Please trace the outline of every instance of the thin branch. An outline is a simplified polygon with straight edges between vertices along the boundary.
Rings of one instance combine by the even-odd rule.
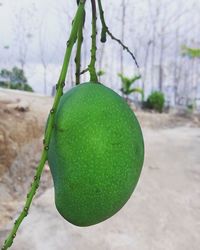
[[[107,41],[107,33],[108,27],[106,25],[104,17],[104,12],[102,7],[101,0],[98,0],[99,11],[100,13],[100,18],[102,23],[101,38],[101,42],[104,43]]]
[[[89,69],[87,68],[85,69],[84,70],[80,72],[80,76],[81,75],[89,71]]]
[[[29,209],[33,198],[39,186],[40,180],[41,175],[44,167],[44,165],[47,159],[47,148],[44,148],[40,162],[37,168],[36,175],[35,175],[33,183],[31,184],[31,188],[27,195],[27,198],[25,204],[21,213],[17,219],[16,221],[15,219],[14,225],[12,230],[5,241],[3,246],[2,249],[3,250],[8,249],[13,243],[13,241],[15,237],[19,227],[23,220],[28,214]]]
[[[122,41],[114,36],[110,31],[107,26],[105,22],[104,13],[101,2],[101,0],[98,0],[98,3],[100,15],[102,26],[102,30],[103,38],[106,38],[105,33],[106,32],[111,38],[112,39],[119,43],[122,47],[125,50],[130,54],[135,63],[138,69],[139,67],[138,63],[133,53]],[[102,41],[102,38],[101,39]],[[105,40],[106,42],[106,39]],[[104,43],[104,40],[103,41]]]

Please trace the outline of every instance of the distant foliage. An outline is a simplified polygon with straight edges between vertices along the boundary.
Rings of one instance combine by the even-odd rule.
[[[29,85],[27,82],[27,78],[26,78],[23,70],[16,67],[13,67],[11,71],[6,69],[2,69],[0,72],[0,87],[12,89],[25,90],[23,91],[33,92],[33,90]]]
[[[194,101],[192,102],[187,104],[187,109],[189,112],[193,112],[196,108],[196,105]]]
[[[182,45],[182,55],[185,56],[189,56],[191,58],[200,58],[200,49],[198,48],[190,48],[184,45],[183,47]]]
[[[25,84],[19,83],[15,84],[11,84],[10,89],[22,90],[25,91],[30,92],[34,92],[32,88],[26,83]]]
[[[106,72],[104,70],[100,70],[97,72],[97,76],[100,77],[104,75],[105,75]]]
[[[145,102],[145,107],[149,109],[152,109],[159,112],[162,112],[164,107],[165,102],[165,98],[163,93],[158,91],[156,91],[149,95],[149,97],[147,99],[146,104]]]
[[[125,76],[122,74],[118,74],[119,78],[120,77],[122,85],[122,88],[120,89],[123,94],[128,98],[128,96],[132,93],[140,93],[142,96],[142,101],[143,99],[144,93],[142,89],[140,88],[132,88],[132,85],[136,83],[135,82],[141,78],[141,76],[139,75],[135,76],[131,78],[129,78]]]

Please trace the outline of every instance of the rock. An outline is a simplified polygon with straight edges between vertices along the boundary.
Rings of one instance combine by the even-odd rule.
[[[25,101],[21,101],[17,103],[10,103],[5,106],[9,109],[14,109],[21,112],[25,112],[29,110],[29,103]]]

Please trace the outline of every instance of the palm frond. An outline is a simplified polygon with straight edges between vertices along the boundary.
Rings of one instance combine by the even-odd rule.
[[[122,88],[121,90],[124,94],[128,94],[132,92],[129,91],[131,91],[130,89],[133,84],[142,77],[139,75],[137,75],[131,78],[125,77],[123,74],[119,73],[118,75],[121,79],[122,84]]]

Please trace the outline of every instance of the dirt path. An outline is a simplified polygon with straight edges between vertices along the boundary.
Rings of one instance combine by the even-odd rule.
[[[134,194],[124,208],[117,214],[105,222],[95,226],[87,228],[80,228],[73,226],[62,219],[55,209],[53,198],[53,190],[50,189],[37,199],[35,201],[30,213],[24,222],[15,240],[12,250],[55,250],[59,249],[74,250],[185,250],[198,250],[200,245],[200,139],[200,128],[191,128],[186,126],[184,127],[156,130],[145,128],[144,133],[146,148],[146,154],[145,163],[141,178]],[[6,228],[1,234],[0,240],[4,239],[6,232]],[[11,224],[7,225],[8,230]]]

